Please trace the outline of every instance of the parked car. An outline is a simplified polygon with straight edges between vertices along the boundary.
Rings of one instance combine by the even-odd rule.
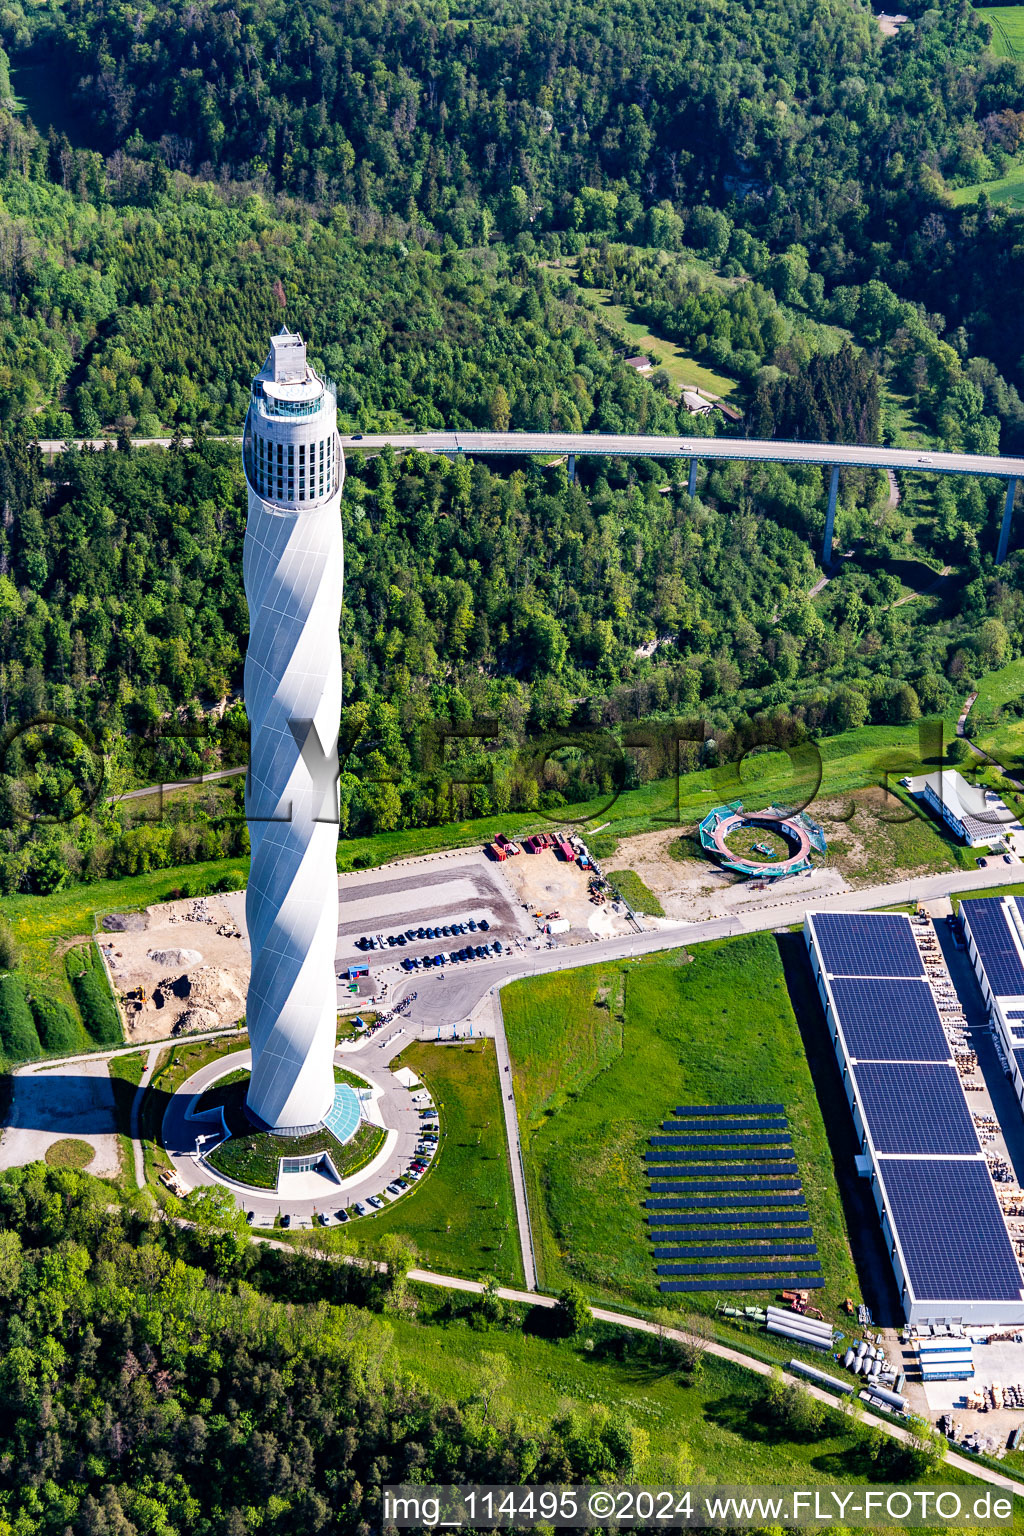
[[[478,925],[479,929],[485,932],[489,931],[489,922],[485,919],[481,919]]]
[[[1003,853],[1003,859],[1004,863],[1008,864],[1012,863],[1012,857],[1007,853]]]
[[[979,867],[987,867],[988,860],[984,857],[978,857],[977,863]]]
[[[477,931],[478,925],[475,920],[470,919],[468,923],[468,927],[471,932]]]
[[[362,1217],[369,1214],[369,1207],[362,1202],[356,1202],[354,1208],[357,1214]]]
[[[281,1226],[286,1229],[290,1227],[291,1223],[291,1218],[290,1214],[286,1213],[281,1218]]]
[[[422,927],[416,930],[416,937],[421,940],[428,936],[427,931]]]
[[[338,1223],[342,1224],[346,1222],[350,1219],[348,1211],[343,1208],[335,1212],[335,1218]]]
[[[384,1202],[379,1195],[370,1195],[368,1199],[367,1203],[375,1209],[378,1210],[383,1208]]]

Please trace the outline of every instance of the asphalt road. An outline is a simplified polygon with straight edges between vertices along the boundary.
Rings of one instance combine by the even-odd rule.
[[[885,446],[842,445],[754,439],[595,434],[438,432],[419,434],[365,434],[340,438],[344,452],[379,452],[382,448],[451,454],[671,457],[865,467],[944,474],[981,474],[1005,477],[1024,476],[1024,458],[934,451],[925,453]],[[171,438],[133,439],[133,447],[170,447]],[[113,444],[111,439],[75,439],[72,446],[100,448]],[[39,446],[46,455],[62,451],[64,442],[44,439]],[[217,439],[241,442],[240,436]]]
[[[680,923],[650,931],[576,945],[526,949],[507,959],[447,967],[427,974],[415,972],[408,978],[396,967],[386,973],[388,1008],[414,989],[419,993],[409,1018],[425,1029],[465,1021],[489,991],[517,978],[654,953],[682,946],[803,923],[807,910],[868,911],[918,900],[931,901],[953,893],[963,894],[1009,884],[1020,878],[1020,865],[1007,866],[997,859],[985,868],[918,877],[856,891],[802,893],[796,880],[790,895],[743,914],[692,924]]]

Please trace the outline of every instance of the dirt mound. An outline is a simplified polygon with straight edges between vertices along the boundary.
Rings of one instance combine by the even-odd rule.
[[[185,968],[197,965],[203,958],[199,951],[187,948],[173,949],[151,950],[147,952],[148,958],[158,965],[173,967],[178,966]]]
[[[172,985],[181,996],[182,983],[187,983],[186,1006],[174,1025],[174,1034],[189,1033],[222,1025],[237,1023],[245,1008],[245,997],[235,980],[226,970],[206,965],[192,971]]]
[[[111,913],[104,916],[102,920],[102,928],[109,932],[143,932],[149,927],[150,918],[148,912],[130,912],[128,913]]]

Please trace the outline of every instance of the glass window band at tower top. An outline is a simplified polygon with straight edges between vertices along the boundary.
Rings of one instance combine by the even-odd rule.
[[[336,396],[333,384],[320,378],[306,362],[304,346],[299,353],[289,332],[272,339],[271,352],[253,384],[243,435],[243,465],[249,488],[265,502],[292,508],[307,507],[330,498],[339,489],[342,460],[336,425]]]

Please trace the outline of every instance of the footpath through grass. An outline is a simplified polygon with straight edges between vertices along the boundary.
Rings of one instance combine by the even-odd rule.
[[[485,1039],[468,1043],[415,1042],[404,1051],[395,1065],[409,1066],[429,1089],[437,1106],[442,1131],[439,1151],[432,1165],[413,1190],[367,1221],[350,1224],[346,1231],[375,1242],[385,1232],[405,1235],[414,1243],[421,1263],[447,1273],[478,1279],[494,1276],[504,1284],[522,1285],[524,1281],[504,1127],[502,1102],[493,1041]]]
[[[678,1103],[783,1102],[826,1284],[822,1300],[831,1307],[859,1293],[826,1133],[774,937],[760,934],[696,947],[689,963],[684,952],[638,961],[608,964],[517,982],[503,990],[502,999],[514,1073],[541,1287],[558,1291],[571,1276],[583,1282],[590,1294],[625,1299],[649,1307],[671,1305],[713,1309],[716,1293],[685,1299],[663,1297],[658,1288],[642,1203],[648,1194],[643,1160],[650,1136]]]

